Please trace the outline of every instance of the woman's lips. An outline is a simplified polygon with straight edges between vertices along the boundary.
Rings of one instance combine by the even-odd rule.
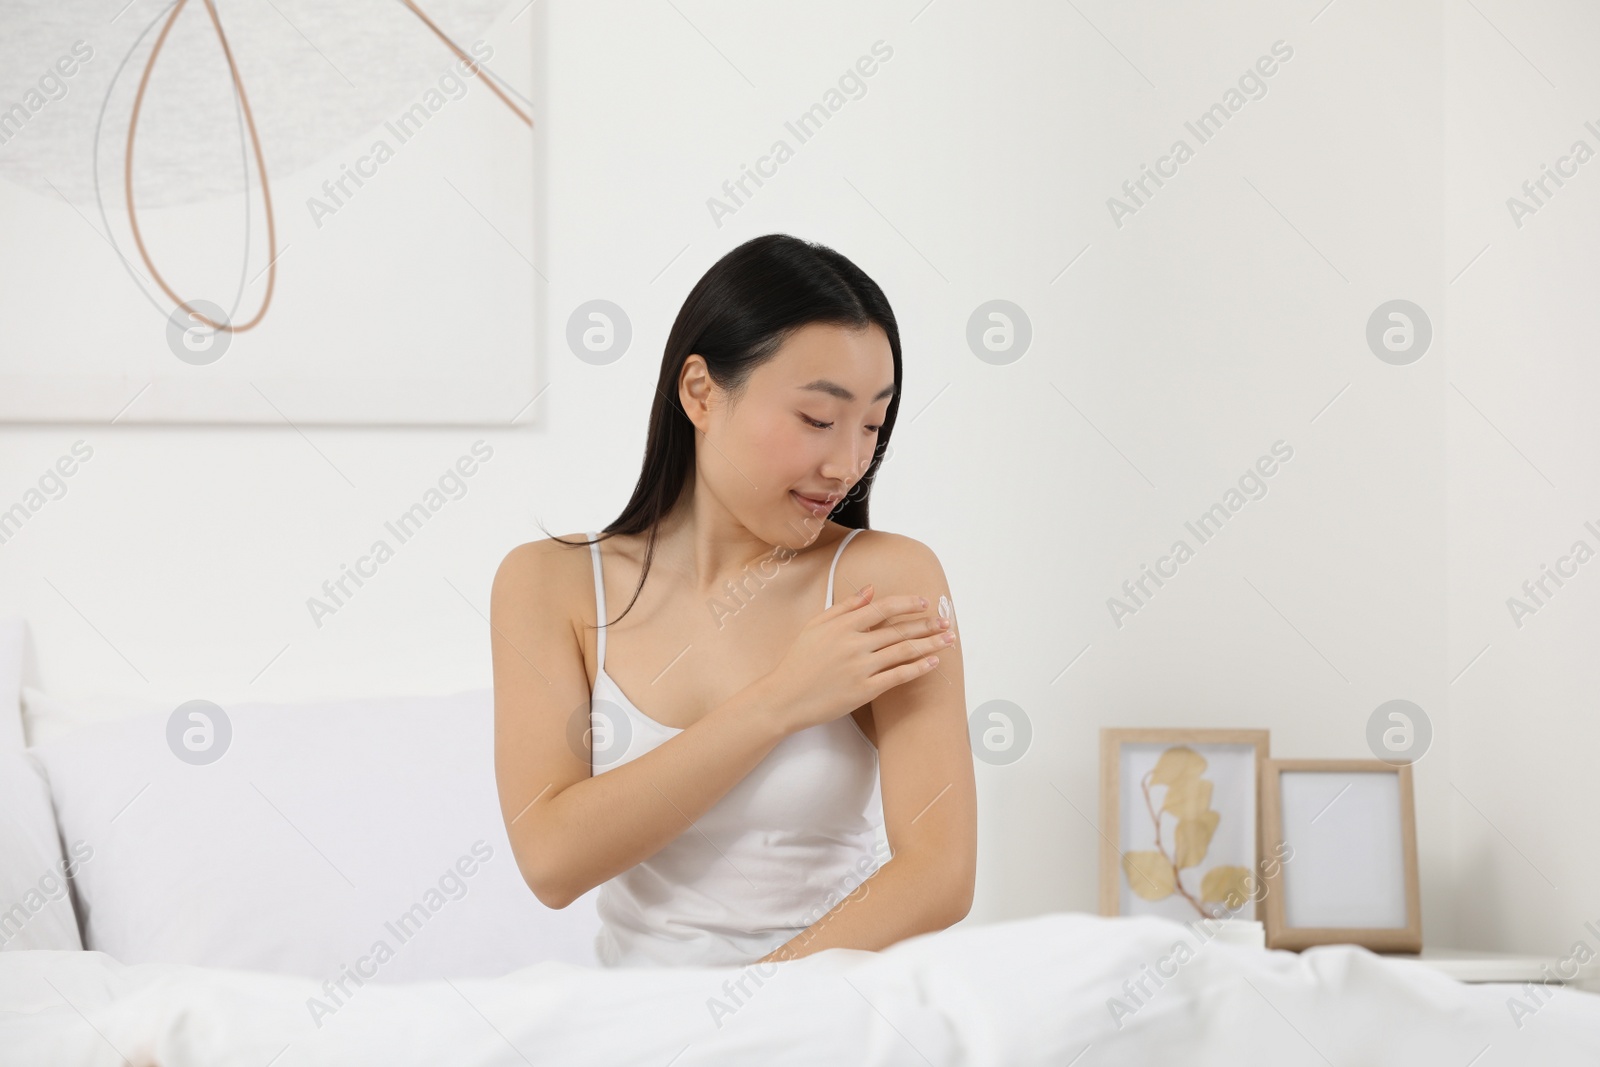
[[[814,515],[825,515],[831,512],[833,504],[828,501],[812,498],[791,490],[791,494],[800,505]]]

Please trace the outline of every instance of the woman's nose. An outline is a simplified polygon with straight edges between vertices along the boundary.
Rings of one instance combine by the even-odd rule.
[[[829,456],[821,471],[822,475],[826,478],[843,483],[843,488],[847,488],[862,476],[870,462],[870,454],[863,455],[863,449],[857,445],[851,444],[842,448]]]

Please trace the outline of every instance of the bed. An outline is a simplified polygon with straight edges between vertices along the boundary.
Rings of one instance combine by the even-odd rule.
[[[0,1064],[292,1067],[327,1064],[934,1064],[1110,1064],[1559,1065],[1600,1064],[1600,996],[1570,988],[1462,984],[1423,964],[1338,945],[1294,953],[1232,945],[1172,920],[1057,912],[1009,922],[961,925],[874,952],[833,949],[779,965],[661,970],[597,967],[593,893],[559,912],[542,907],[520,881],[493,791],[489,692],[296,704],[232,703],[194,719],[186,701],[59,700],[22,683],[22,620],[0,620],[0,801],[8,815],[0,842]],[[210,741],[227,734],[220,759],[184,747],[210,715]]]

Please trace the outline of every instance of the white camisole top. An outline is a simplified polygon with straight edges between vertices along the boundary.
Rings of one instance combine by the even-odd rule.
[[[651,857],[602,884],[596,902],[602,926],[594,942],[602,966],[712,966],[750,964],[813,925],[880,865],[878,833],[882,823],[877,751],[849,713],[838,719],[788,735],[693,825]],[[591,697],[592,776],[641,756],[682,731],[653,720],[638,708],[605,671],[607,613],[599,544],[590,533],[598,617],[596,678]],[[852,530],[840,543],[830,568],[825,609],[832,606],[835,569],[844,547],[860,530]]]

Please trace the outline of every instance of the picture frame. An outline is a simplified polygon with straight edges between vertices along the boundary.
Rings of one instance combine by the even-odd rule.
[[[286,35],[282,15],[227,10],[136,11],[112,25],[40,0],[23,0],[8,13],[50,30],[0,36],[0,57],[14,70],[52,69],[38,42],[81,35],[69,84],[77,106],[53,108],[0,154],[0,212],[9,238],[0,247],[0,312],[8,337],[0,352],[0,422],[304,426],[506,426],[540,419],[533,402],[548,384],[540,365],[547,326],[541,291],[544,124],[532,124],[548,38],[520,0],[471,5],[305,6]],[[362,41],[340,70],[311,41]]]
[[[1322,944],[1355,944],[1376,952],[1420,953],[1422,939],[1412,764],[1358,759],[1269,759],[1262,768],[1263,840],[1285,850],[1285,863],[1268,877],[1265,928],[1268,947],[1298,950]]]
[[[1150,914],[1186,921],[1221,918],[1260,919],[1264,883],[1261,878],[1260,769],[1271,753],[1268,729],[1103,728],[1101,734],[1099,912],[1107,916]]]

